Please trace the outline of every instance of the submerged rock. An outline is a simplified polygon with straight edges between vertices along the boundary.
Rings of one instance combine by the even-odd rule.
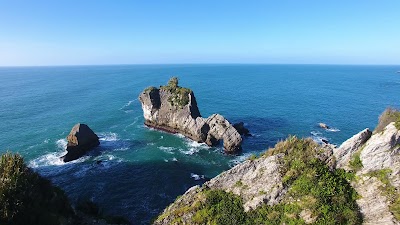
[[[61,157],[64,162],[68,162],[79,158],[84,155],[88,151],[97,146],[100,144],[98,136],[85,124],[82,124],[78,123],[73,127],[71,131],[67,137],[68,144],[67,145],[67,154],[62,157]]]
[[[139,99],[142,105],[144,119],[147,126],[172,133],[179,133],[193,140],[201,143],[205,143],[210,146],[215,146],[222,140],[225,151],[229,153],[233,153],[241,150],[241,146],[242,140],[241,136],[235,128],[222,116],[218,114],[214,114],[207,118],[202,118],[193,92],[189,89],[178,86],[178,80],[172,77],[167,86],[162,86],[159,88],[151,87],[146,89],[140,94]]]
[[[323,123],[320,123],[318,124],[320,128],[325,129],[329,129],[330,128],[327,124]]]
[[[249,136],[253,136],[249,133],[251,132],[245,127],[243,122],[238,122],[240,123],[235,123],[233,126],[238,132],[240,135]]]

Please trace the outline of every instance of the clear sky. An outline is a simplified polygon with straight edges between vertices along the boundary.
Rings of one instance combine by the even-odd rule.
[[[400,64],[400,0],[342,0],[328,1],[306,0],[247,1],[225,0],[203,0],[199,1],[183,0],[154,1],[150,0],[137,1],[83,0],[12,0],[6,1],[0,0],[0,66],[39,65],[129,64],[207,63],[291,63],[322,64]]]

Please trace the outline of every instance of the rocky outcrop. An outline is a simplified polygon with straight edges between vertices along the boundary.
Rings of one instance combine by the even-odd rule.
[[[189,138],[198,142],[205,143],[210,146],[216,146],[222,139],[225,151],[229,153],[233,153],[241,150],[241,146],[242,140],[241,136],[233,126],[222,116],[218,114],[214,114],[207,118],[202,118],[193,92],[187,88],[179,87],[176,79],[172,82],[173,77],[169,82],[167,86],[162,86],[159,88],[151,87],[146,89],[139,95],[139,99],[142,105],[144,119],[147,126],[173,133],[180,133]]]
[[[84,155],[88,151],[97,146],[100,144],[98,136],[85,124],[82,124],[78,123],[73,127],[71,131],[67,137],[68,144],[67,145],[67,154],[62,157],[61,157],[64,162],[68,162],[74,160],[75,160]]]
[[[347,170],[351,169],[348,166],[351,157],[361,146],[365,144],[367,140],[371,137],[372,133],[368,128],[360,132],[341,144],[339,148],[335,149],[334,154],[336,158],[336,166],[339,168],[344,168]]]
[[[320,123],[318,124],[320,128],[325,129],[329,129],[330,128],[327,124],[323,123]]]
[[[354,136],[342,144],[339,148],[335,150],[335,155],[337,159],[337,166],[349,170],[355,170],[357,178],[352,185],[360,196],[360,198],[357,202],[364,219],[364,224],[386,224],[391,225],[400,224],[399,219],[395,217],[396,211],[399,215],[399,209],[394,209],[393,204],[400,204],[400,132],[396,127],[393,121],[385,127],[380,133],[374,133],[371,137],[371,132],[367,129]],[[360,168],[354,169],[349,165],[352,160],[359,160]]]
[[[253,136],[249,133],[251,132],[245,127],[243,122],[238,122],[240,123],[235,123],[233,126],[238,132],[240,135],[249,136]]]

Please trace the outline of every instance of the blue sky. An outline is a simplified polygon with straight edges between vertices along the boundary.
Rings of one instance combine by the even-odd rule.
[[[108,1],[96,0],[24,1],[14,0],[6,1],[0,0],[0,66],[119,64],[135,64],[204,63],[267,63],[344,64],[400,64],[400,1],[352,0],[321,1],[311,0],[296,1],[292,0],[266,1],[207,0],[197,1],[184,0],[155,1]]]

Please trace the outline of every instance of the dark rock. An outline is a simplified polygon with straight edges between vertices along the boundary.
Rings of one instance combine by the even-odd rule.
[[[235,123],[233,126],[238,132],[240,135],[248,136],[252,136],[249,131],[245,126],[244,128],[244,123],[242,122],[238,122],[240,123]]]
[[[78,123],[72,129],[70,133],[67,137],[68,144],[67,145],[67,154],[62,157],[61,157],[65,163],[79,158],[84,155],[88,151],[97,146],[100,144],[98,136],[90,129],[87,125]]]
[[[146,125],[153,128],[173,133],[180,133],[193,140],[201,143],[205,143],[210,146],[214,146],[218,144],[220,140],[223,140],[224,150],[229,153],[235,153],[241,149],[242,138],[235,128],[222,116],[218,114],[214,114],[207,118],[202,118],[193,92],[189,89],[178,86],[177,79],[173,78],[175,82],[170,81],[168,85],[159,88],[151,87],[146,89],[140,94],[139,99],[142,105],[143,113]]]

